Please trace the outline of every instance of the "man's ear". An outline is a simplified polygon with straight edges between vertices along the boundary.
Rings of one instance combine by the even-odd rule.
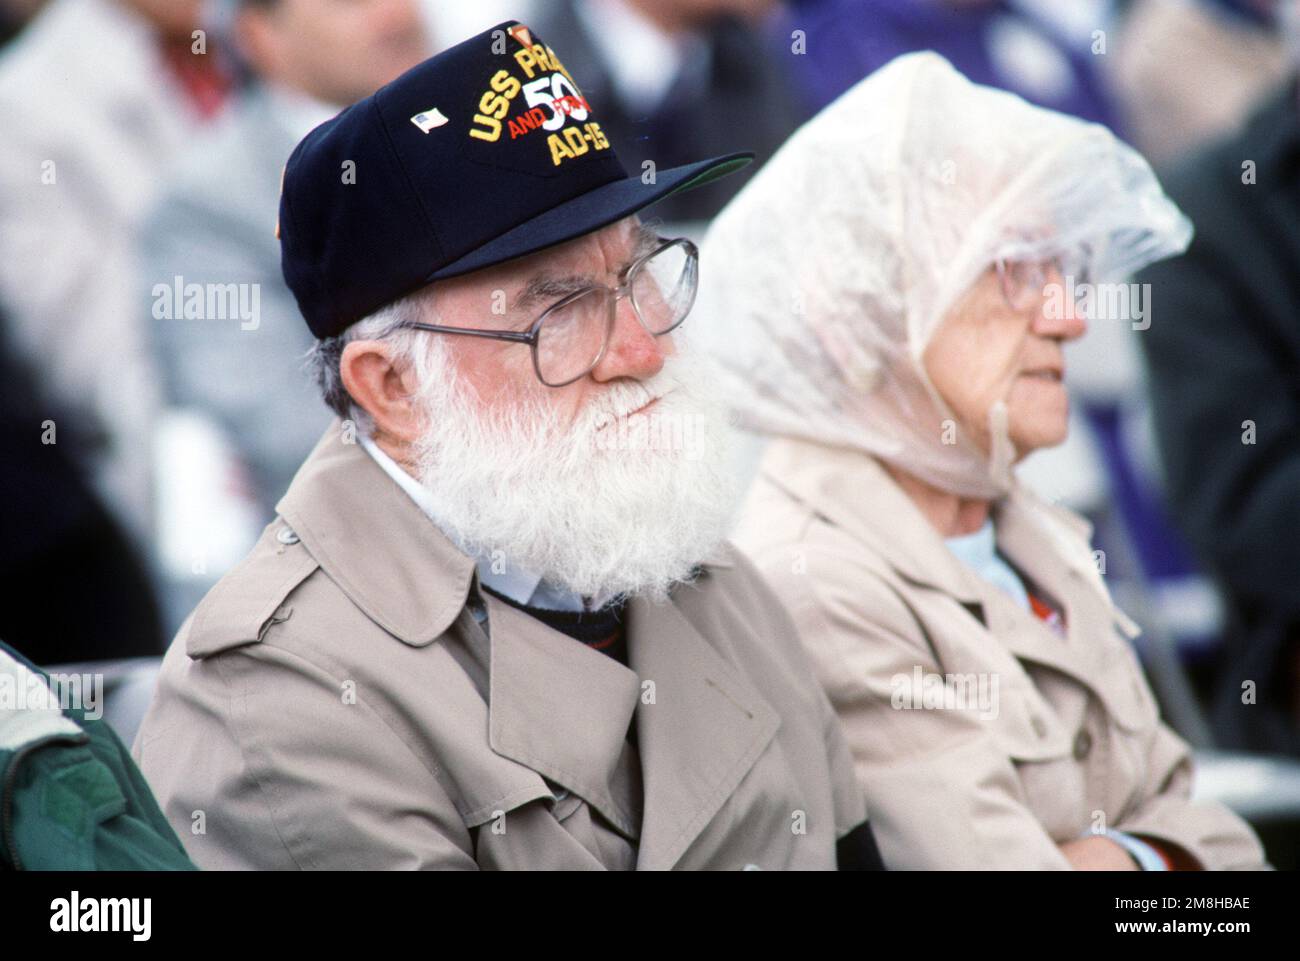
[[[395,361],[390,345],[382,341],[360,340],[346,344],[340,360],[340,374],[345,388],[356,404],[365,410],[374,421],[378,431],[403,444],[412,443],[418,436],[420,425],[414,395],[413,371]]]

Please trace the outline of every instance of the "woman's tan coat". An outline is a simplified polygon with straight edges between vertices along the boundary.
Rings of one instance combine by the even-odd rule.
[[[864,454],[781,438],[770,445],[742,515],[735,540],[751,555],[791,610],[847,736],[884,860],[891,868],[1068,868],[1057,845],[1093,830],[1116,829],[1181,848],[1208,869],[1264,868],[1261,848],[1249,827],[1223,806],[1189,800],[1192,770],[1188,747],[1163,722],[1129,642],[1138,630],[1111,602],[1089,544],[1090,528],[1083,520],[1018,488],[994,506],[999,551],[1065,609],[1066,637],[1062,637],[963,564],[877,461]]]

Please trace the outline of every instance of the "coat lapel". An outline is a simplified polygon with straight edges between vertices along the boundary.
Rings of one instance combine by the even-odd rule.
[[[639,699],[637,675],[618,662],[505,603],[486,595],[491,652],[488,741],[495,752],[523,764],[587,801],[630,840],[638,836],[641,818],[636,752],[625,739]]]
[[[1028,579],[1026,589],[1036,589],[1060,607],[1065,624],[1064,636],[1057,634],[1034,615],[1018,608],[993,585],[984,585],[989,615],[989,629],[1016,657],[1053,668],[1085,682],[1093,670],[1090,652],[1080,639],[1097,613],[1088,606],[1082,594],[1086,587],[1079,571],[1075,570],[1052,540],[1046,519],[1038,515],[1018,491],[997,507],[994,514],[999,553]]]
[[[641,870],[670,870],[723,806],[773,738],[780,724],[778,713],[730,667],[671,600],[656,603],[637,597],[629,604],[629,647],[631,663],[643,685],[637,720],[644,789],[644,813],[637,867]]]
[[[1019,608],[1012,599],[991,584],[981,585],[981,606],[985,612],[985,628],[1000,644],[1018,660],[1036,663],[1080,679],[1086,677],[1088,670],[1086,660],[1068,638],[1057,635],[1034,615]],[[1078,615],[1076,606],[1064,600],[1067,631]],[[1059,599],[1059,594],[1052,592],[1054,601]]]
[[[1106,706],[1112,717],[1122,726],[1134,731],[1148,722],[1148,701],[1140,687],[1141,674],[1129,641],[1138,629],[1112,602],[1098,571],[1093,567],[1089,542],[1090,528],[1085,522],[1038,499],[1026,490],[1016,489],[997,506],[995,517],[1000,552],[1063,610],[1066,628],[1061,637],[1032,615],[1016,608],[1008,599],[999,598],[989,628],[1015,657],[1057,669],[1091,690]]]
[[[863,452],[824,446],[790,438],[774,440],[766,453],[762,470],[764,477],[864,543],[908,583],[949,594],[964,605],[978,604],[981,599],[978,580],[945,545],[941,536],[875,458]]]

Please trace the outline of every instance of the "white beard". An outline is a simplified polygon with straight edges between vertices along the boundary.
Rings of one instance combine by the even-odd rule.
[[[589,597],[638,594],[662,600],[675,584],[690,580],[698,563],[724,540],[738,488],[731,467],[731,435],[711,364],[704,356],[677,354],[667,357],[661,373],[644,382],[616,382],[579,412],[572,425],[561,425],[551,408],[535,400],[506,414],[481,414],[470,406],[447,365],[423,379],[421,402],[427,418],[425,431],[414,452],[418,479],[433,494],[443,530],[468,556],[490,558],[505,570],[524,570],[540,576],[547,584]],[[657,396],[661,398],[649,412],[626,416]]]

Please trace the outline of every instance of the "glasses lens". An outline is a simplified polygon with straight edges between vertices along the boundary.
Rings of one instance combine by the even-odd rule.
[[[587,291],[576,298],[548,312],[539,330],[536,348],[538,372],[544,383],[553,386],[561,386],[582,376],[594,366],[602,352],[609,325],[610,294],[604,289],[598,288]]]
[[[640,265],[632,279],[631,297],[643,323],[652,334],[666,333],[682,322],[690,311],[695,298],[698,278],[697,261],[692,250],[684,244],[673,244],[664,248]]]
[[[998,268],[1004,296],[1008,304],[1015,309],[1022,310],[1039,302],[1045,295],[1045,288],[1048,278],[1049,266],[1043,263],[1030,261],[998,261]]]

